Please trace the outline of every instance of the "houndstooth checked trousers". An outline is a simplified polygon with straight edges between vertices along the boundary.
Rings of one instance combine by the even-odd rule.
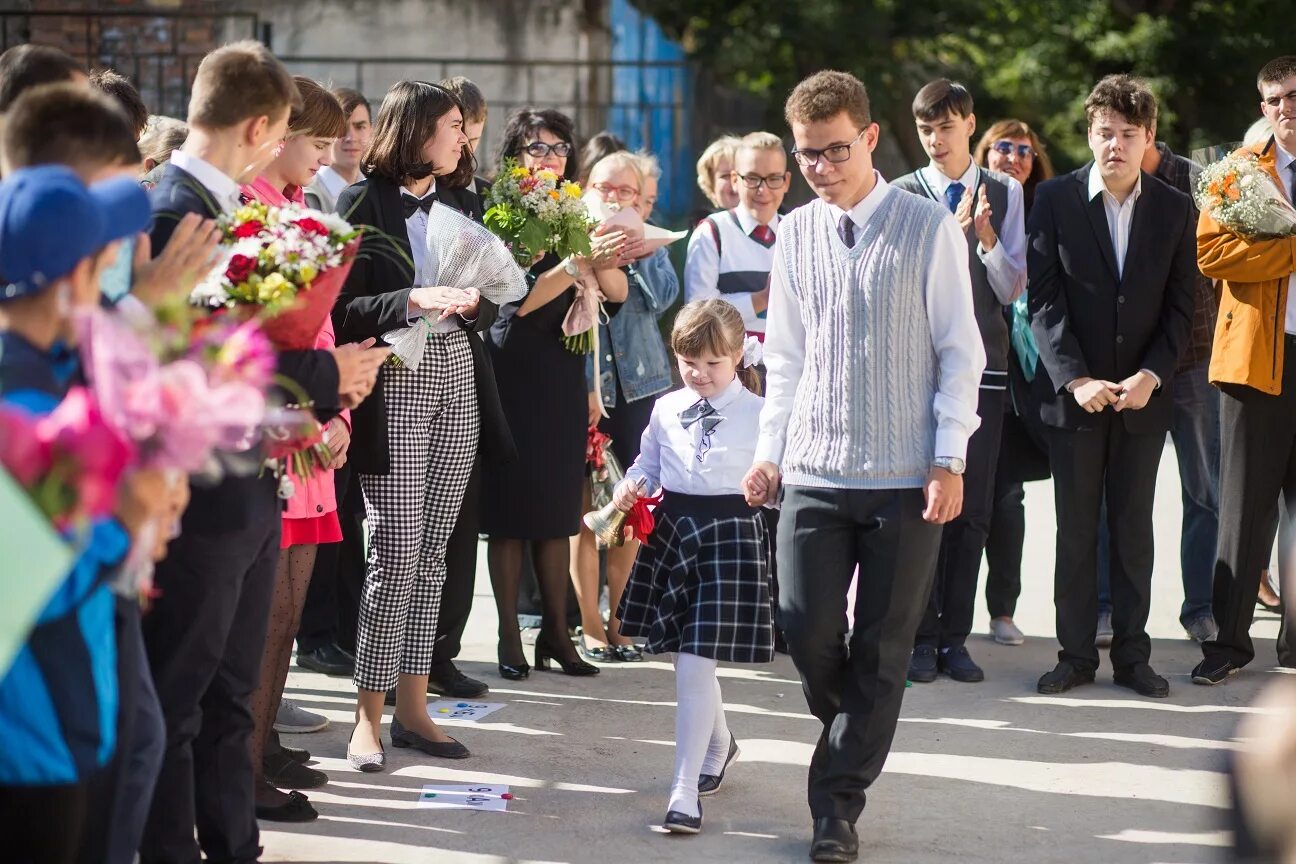
[[[445,547],[456,522],[478,446],[480,422],[469,333],[431,334],[418,370],[390,366],[382,369],[390,462],[388,475],[360,475],[370,533],[370,547],[358,621],[355,684],[363,690],[384,691],[395,686],[399,673],[421,675],[430,672],[442,589],[446,578]]]

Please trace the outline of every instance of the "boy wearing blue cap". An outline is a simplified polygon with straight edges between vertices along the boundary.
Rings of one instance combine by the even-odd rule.
[[[7,854],[19,861],[74,861],[86,814],[88,780],[110,759],[115,746],[117,691],[112,596],[105,583],[128,552],[133,534],[157,513],[157,502],[165,500],[160,474],[140,470],[122,484],[116,516],[93,524],[74,567],[37,618],[36,626],[0,684],[0,828]],[[51,411],[80,377],[80,362],[71,346],[73,309],[98,303],[98,274],[121,240],[146,227],[148,203],[138,186],[126,178],[88,188],[67,168],[47,166],[17,171],[0,184],[0,400],[40,414]]]

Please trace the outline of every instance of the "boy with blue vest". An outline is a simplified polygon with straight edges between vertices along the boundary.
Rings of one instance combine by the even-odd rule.
[[[976,127],[972,95],[962,84],[939,78],[923,87],[914,98],[912,108],[918,135],[930,159],[929,165],[895,181],[895,187],[933,200],[954,214],[966,238],[973,304],[986,360],[978,394],[980,425],[969,441],[962,513],[944,528],[933,589],[915,640],[908,676],[915,683],[933,682],[940,671],[961,682],[981,682],[985,675],[964,646],[973,621],[979,572],[994,505],[994,488],[1008,378],[1009,326],[1003,310],[1023,292],[1026,282],[1026,258],[1022,186],[1015,179],[977,166],[971,156],[970,143]]]
[[[796,144],[793,155],[818,199],[788,214],[781,226],[771,273],[769,329],[765,353],[769,384],[754,461],[742,484],[750,506],[761,506],[786,491],[778,531],[781,622],[811,710],[823,725],[809,771],[809,802],[814,822],[811,858],[817,861],[852,861],[859,853],[855,824],[864,807],[866,790],[879,776],[896,729],[911,646],[930,591],[944,524],[960,514],[967,441],[979,424],[976,394],[986,360],[974,314],[964,235],[948,210],[934,202],[893,189],[872,167],[880,130],[872,120],[863,82],[846,73],[825,70],[799,83],[784,108]],[[858,570],[854,629],[846,641],[847,591]]]
[[[733,304],[743,316],[748,333],[763,339],[766,329],[766,315],[769,298],[769,277],[780,218],[779,213],[790,180],[784,147],[778,136],[766,132],[754,132],[743,138],[735,155],[733,175],[740,201],[738,207],[707,216],[690,237],[684,274],[685,303],[719,297]]]
[[[130,549],[131,538],[146,521],[156,518],[164,482],[157,472],[135,472],[122,485],[115,517],[96,521],[85,536],[72,539],[79,553],[73,568],[40,613],[33,631],[0,682],[0,827],[7,861],[74,861],[88,811],[90,781],[114,755],[118,692],[113,596],[107,584]],[[57,165],[14,171],[0,186],[0,401],[39,414],[51,412],[73,386],[82,383],[80,360],[71,345],[73,309],[97,304],[99,272],[114,259],[120,241],[146,228],[149,218],[148,198],[133,180],[126,178],[86,187],[71,170]]]

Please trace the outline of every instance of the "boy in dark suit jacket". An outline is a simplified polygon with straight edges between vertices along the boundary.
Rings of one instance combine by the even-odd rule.
[[[279,543],[280,511],[272,478],[231,475],[213,486],[195,488],[181,533],[155,577],[161,596],[145,622],[145,641],[167,728],[166,751],[141,849],[142,861],[197,860],[200,856],[193,826],[201,826],[201,851],[212,860],[256,860],[259,846],[248,741],[253,728],[248,702],[259,672]],[[197,70],[189,111],[190,134],[183,148],[175,152],[152,196],[154,222],[151,233],[153,251],[163,249],[182,216],[195,212],[212,219],[239,207],[239,183],[256,176],[269,162],[285,133],[290,109],[300,99],[290,75],[262,44],[248,41],[230,44],[208,55]],[[342,407],[354,407],[370,388],[385,352],[365,352],[350,347],[324,351],[282,351],[277,369],[297,381],[326,416]]]
[[[1152,508],[1157,470],[1172,412],[1171,383],[1191,325],[1195,269],[1193,209],[1187,196],[1140,170],[1143,153],[1152,144],[1157,102],[1141,81],[1124,75],[1104,77],[1086,99],[1089,142],[1095,161],[1077,171],[1043,183],[1037,189],[1028,232],[1029,299],[1042,370],[1033,381],[1049,433],[1058,525],[1055,594],[1060,663],[1037,684],[1040,693],[1060,693],[1093,680],[1100,659],[1095,644],[1097,615],[1097,523],[1104,494],[1110,531],[1114,634],[1110,653],[1116,683],[1150,697],[1167,697],[1169,684],[1149,667],[1150,640],[1146,632],[1153,560]]]

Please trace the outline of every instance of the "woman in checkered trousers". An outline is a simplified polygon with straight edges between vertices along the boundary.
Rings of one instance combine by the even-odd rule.
[[[702,821],[699,797],[716,793],[739,749],[726,724],[716,671],[718,662],[768,663],[774,655],[768,579],[768,543],[764,521],[745,502],[739,487],[754,455],[762,402],[754,366],[759,360],[759,341],[745,339],[744,321],[736,308],[724,300],[712,299],[686,304],[675,319],[670,342],[686,387],[658,399],[642,438],[641,453],[614,494],[616,506],[628,512],[642,496],[660,488],[664,499],[655,511],[656,527],[642,545],[619,609],[622,635],[646,638],[648,652],[675,654],[677,700],[675,772],[664,828],[674,833],[698,833]]]
[[[382,369],[373,397],[354,416],[355,444],[371,458],[357,465],[371,537],[358,621],[355,681],[358,689],[357,722],[348,746],[348,760],[360,771],[381,771],[386,765],[380,734],[386,691],[396,687],[396,707],[390,728],[392,744],[447,758],[465,758],[469,750],[442,731],[428,716],[426,695],[442,587],[446,578],[445,547],[456,521],[478,447],[481,415],[475,383],[471,329],[480,312],[478,292],[439,286],[424,273],[429,210],[456,200],[454,187],[471,179],[473,167],[459,102],[449,91],[432,83],[398,82],[386,96],[376,118],[372,142],[363,160],[366,179],[342,192],[338,210],[355,222],[375,227],[333,311],[338,330],[352,338],[383,337],[426,318],[434,324],[418,367],[390,364]]]

